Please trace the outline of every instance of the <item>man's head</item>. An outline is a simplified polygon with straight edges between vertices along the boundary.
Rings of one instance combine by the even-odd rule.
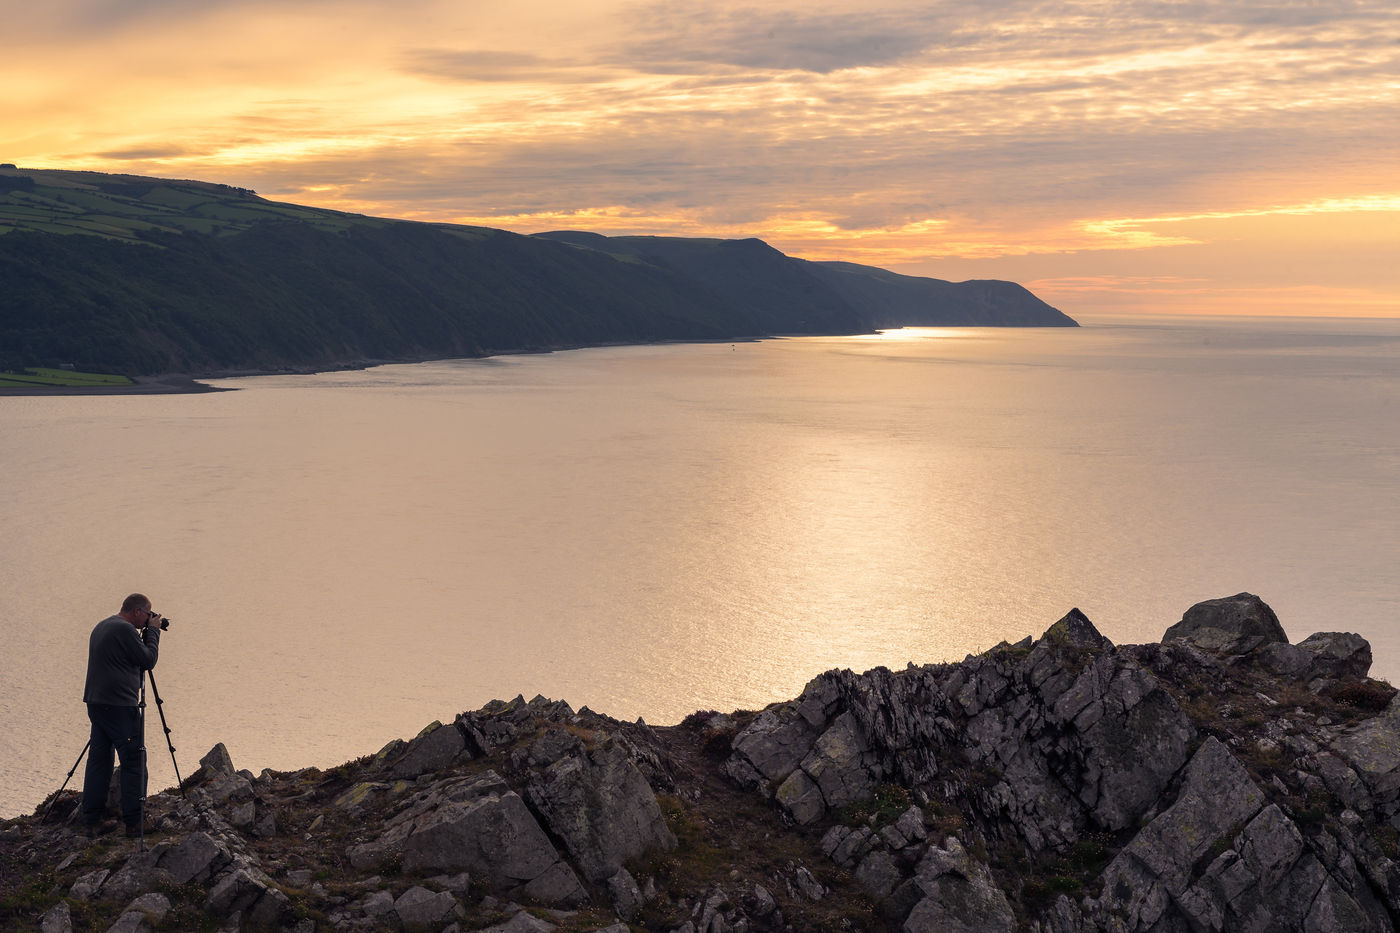
[[[151,610],[151,601],[145,596],[139,593],[133,593],[125,598],[119,613],[121,617],[137,628],[144,628],[149,621],[157,617]]]

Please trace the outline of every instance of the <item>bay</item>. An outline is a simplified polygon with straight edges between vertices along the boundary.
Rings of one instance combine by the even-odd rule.
[[[61,783],[87,738],[81,695],[88,631],[136,589],[174,620],[155,672],[183,775],[219,740],[248,769],[331,766],[494,698],[541,694],[622,718],[669,724],[696,709],[754,708],[795,695],[822,670],[945,661],[1042,631],[1076,605],[1116,642],[1153,641],[1195,601],[1250,590],[1272,604],[1295,642],[1316,630],[1358,631],[1374,644],[1376,677],[1400,673],[1400,321],[1102,316],[1077,329],[909,329],[859,337],[788,338],[751,343],[618,347],[218,382],[239,391],[189,396],[0,398],[0,502],[9,532],[0,559],[0,599],[12,632],[0,681],[0,778],[9,789],[0,814],[27,812]],[[147,726],[153,788],[175,782],[157,724]]]

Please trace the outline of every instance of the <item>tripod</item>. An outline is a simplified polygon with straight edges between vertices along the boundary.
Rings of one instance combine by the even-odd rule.
[[[163,711],[163,701],[160,697],[152,671],[146,669],[143,673],[138,708],[140,712],[142,744],[140,749],[141,759],[141,777],[139,847],[144,852],[145,807],[148,776],[146,750],[144,740],[145,731],[146,683],[148,679],[161,721],[177,779],[177,783],[182,797],[186,796],[175,755],[176,750],[170,739],[171,733]],[[45,822],[54,804],[62,793],[93,744],[90,738],[70,769],[61,787],[50,799],[39,819],[40,824]]]

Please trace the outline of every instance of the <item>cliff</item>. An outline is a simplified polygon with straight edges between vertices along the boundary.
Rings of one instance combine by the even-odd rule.
[[[50,931],[167,929],[596,931],[656,930],[701,933],[780,930],[1027,931],[1377,931],[1394,929],[1400,908],[1400,706],[1390,685],[1367,679],[1371,647],[1357,635],[1321,633],[1291,645],[1273,612],[1258,597],[1242,594],[1193,606],[1157,645],[1115,646],[1075,609],[1035,640],[1002,645],[958,663],[821,674],[796,699],[756,712],[697,712],[675,727],[625,723],[543,698],[495,702],[329,771],[239,772],[219,745],[184,784],[148,800],[153,833],[144,843],[104,836],[93,842],[73,830],[74,792],[53,797],[50,813],[8,821],[0,830],[0,925]]]
[[[80,370],[140,375],[262,369],[324,369],[375,361],[409,361],[590,345],[677,340],[730,340],[791,333],[869,333],[873,328],[925,323],[1075,326],[1073,320],[1012,283],[949,283],[854,265],[805,263],[754,239],[708,240],[567,233],[527,236],[496,229],[369,217],[267,200],[245,189],[209,183],[96,173],[0,167],[0,370],[73,364]]]

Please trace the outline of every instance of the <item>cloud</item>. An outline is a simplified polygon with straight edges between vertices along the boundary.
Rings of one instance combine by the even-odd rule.
[[[915,55],[930,44],[932,24],[879,13],[873,15],[849,13],[824,14],[777,10],[754,10],[717,11],[699,7],[678,8],[669,4],[644,10],[633,27],[639,35],[622,49],[621,59],[642,70],[665,72],[681,70],[700,62],[764,70],[799,70],[825,74],[842,69],[887,66]]]
[[[606,80],[606,75],[589,74],[577,65],[536,54],[485,49],[462,49],[420,48],[403,52],[401,67],[404,72],[453,81],[539,81]]]
[[[393,8],[349,2],[329,21],[316,1],[217,0],[183,5],[146,0],[59,5],[70,17],[113,28],[93,42],[24,42],[0,66],[0,81],[12,90],[0,113],[14,133],[9,160],[225,181],[273,196],[359,212],[539,230],[565,226],[620,232],[764,237],[801,254],[877,263],[969,257],[1165,252],[1188,255],[1274,206],[1396,195],[1400,186],[1392,154],[1400,143],[1399,14],[1380,2],[1099,2],[1095,0],[808,0],[660,2],[601,1],[586,8],[538,0],[497,7],[417,0]]]
[[[189,154],[193,151],[188,146],[178,145],[154,145],[150,146],[139,146],[95,153],[99,158],[117,160],[135,160],[144,161],[166,159]]]

